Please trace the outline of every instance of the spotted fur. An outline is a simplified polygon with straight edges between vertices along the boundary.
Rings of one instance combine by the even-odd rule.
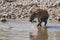
[[[49,14],[47,10],[38,8],[37,9],[33,9],[31,12],[32,14],[30,18],[30,22],[31,22],[36,18],[38,18],[38,25],[36,26],[42,26],[41,23],[44,22],[45,22],[45,26],[46,26],[48,18],[49,18]]]

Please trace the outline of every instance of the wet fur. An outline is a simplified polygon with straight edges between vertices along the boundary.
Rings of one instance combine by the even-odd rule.
[[[30,18],[30,22],[32,22],[37,16],[38,20],[38,25],[36,26],[42,26],[41,23],[44,22],[45,22],[45,26],[46,26],[48,18],[49,18],[49,14],[47,10],[38,8],[39,9],[33,9],[31,12],[32,14]]]

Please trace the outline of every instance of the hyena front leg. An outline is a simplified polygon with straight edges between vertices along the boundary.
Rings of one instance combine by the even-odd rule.
[[[41,19],[39,15],[38,14],[37,20],[38,18],[38,22],[42,21],[39,19]]]
[[[40,21],[37,26],[38,26],[42,27],[41,22],[42,24],[42,20],[40,20]]]

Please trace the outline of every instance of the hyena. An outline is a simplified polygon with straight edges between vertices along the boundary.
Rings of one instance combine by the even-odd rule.
[[[42,26],[41,23],[44,22],[46,23],[44,25],[46,26],[48,18],[49,18],[49,14],[47,10],[38,8],[39,9],[34,9],[31,11],[32,15],[30,16],[30,20],[28,21],[32,22],[35,18],[38,18],[38,25],[36,26]]]

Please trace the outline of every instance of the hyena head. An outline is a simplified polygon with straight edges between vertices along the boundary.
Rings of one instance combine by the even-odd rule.
[[[29,21],[31,22],[36,18],[40,11],[43,11],[40,9],[34,9],[29,12],[33,15],[30,16],[30,20]]]
[[[35,13],[34,15],[33,13],[30,17],[30,20],[28,21],[32,22],[36,17]]]

